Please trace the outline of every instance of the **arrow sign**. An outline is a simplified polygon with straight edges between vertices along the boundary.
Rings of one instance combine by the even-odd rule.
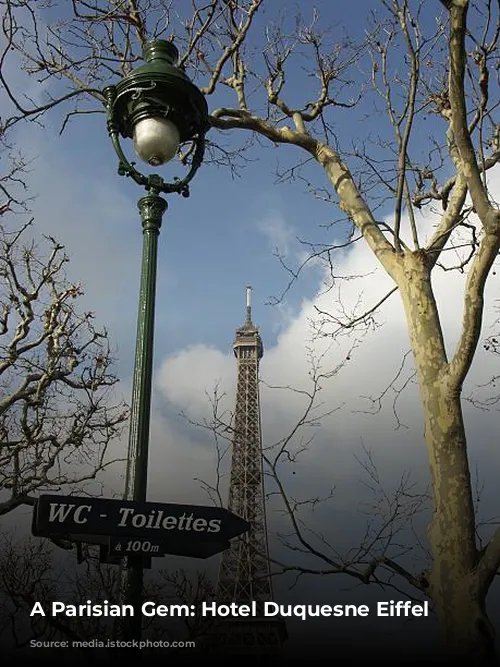
[[[72,535],[102,535],[127,538],[130,540],[147,539],[153,544],[157,544],[158,540],[163,544],[170,543],[216,543],[220,545],[250,529],[250,525],[247,521],[223,508],[202,506],[126,501],[113,499],[50,495],[41,495],[37,501],[33,517],[33,534],[39,536]]]

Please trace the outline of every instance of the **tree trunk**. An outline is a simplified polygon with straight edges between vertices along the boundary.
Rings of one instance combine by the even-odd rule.
[[[455,578],[455,572],[450,568],[451,577],[441,576],[434,592],[432,583],[430,593],[436,606],[437,615],[446,654],[451,660],[470,665],[479,665],[487,663],[495,658],[495,649],[494,645],[495,635],[494,629],[486,614],[484,606],[484,594],[478,590],[473,571],[466,580]],[[434,564],[439,563],[439,559],[434,558]],[[443,583],[442,578],[449,580]]]
[[[422,399],[433,502],[433,516],[427,532],[433,560],[427,593],[435,604],[446,652],[475,664],[492,655],[494,632],[485,612],[484,604],[486,591],[480,589],[476,572],[479,556],[476,546],[475,517],[461,401],[461,387],[457,387],[449,373],[449,368],[438,314],[424,253],[414,252],[403,255],[397,275],[397,279],[405,311]]]

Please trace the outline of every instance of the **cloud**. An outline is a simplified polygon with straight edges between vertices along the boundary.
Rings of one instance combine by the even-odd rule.
[[[272,252],[277,252],[281,255],[289,255],[292,246],[296,236],[296,234],[293,229],[286,221],[279,211],[271,211],[258,221],[257,226],[258,229],[266,239]]]
[[[224,354],[215,348],[200,344],[180,351],[164,360],[160,366],[157,375],[157,386],[163,396],[178,408],[191,415],[205,416],[209,407],[208,398],[212,396],[215,385],[219,385],[231,400],[235,392],[235,362],[233,354]]]
[[[153,415],[151,433],[151,441],[149,461],[149,474],[148,497],[150,501],[192,504],[211,504],[210,500],[203,488],[202,482],[213,480],[214,453],[212,449],[199,442],[182,427],[182,422],[172,417],[166,418],[156,411]]]

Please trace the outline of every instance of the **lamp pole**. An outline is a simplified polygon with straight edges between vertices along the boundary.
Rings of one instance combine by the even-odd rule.
[[[147,482],[152,385],[156,286],[158,240],[163,215],[167,208],[167,202],[156,193],[152,193],[140,199],[138,203],[143,229],[143,245],[135,357],[129,432],[127,471],[125,487],[126,498],[145,503],[147,495]],[[143,581],[143,562],[141,556],[129,556],[125,595],[127,602],[133,606],[134,614],[125,633],[131,639],[140,639],[142,630],[142,619],[141,612]]]
[[[133,381],[131,411],[129,429],[128,465],[126,483],[126,495],[132,500],[140,502],[146,501],[147,486],[148,450],[151,404],[156,286],[158,239],[164,213],[167,209],[167,202],[156,193],[152,193],[140,199],[138,203],[143,229],[143,245],[136,341],[135,362]],[[133,478],[131,468],[133,464]]]
[[[178,51],[172,43],[161,39],[145,43],[143,51],[145,64],[133,70],[115,86],[109,86],[103,91],[107,113],[108,132],[119,161],[118,173],[131,178],[148,192],[138,202],[143,232],[143,246],[136,342],[125,488],[125,499],[141,503],[147,501],[147,483],[152,384],[158,238],[167,203],[159,193],[178,193],[185,197],[189,196],[188,185],[203,161],[205,134],[208,128],[208,108],[203,94],[176,65]],[[167,183],[157,174],[143,175],[127,158],[120,144],[119,136],[133,139],[136,153],[141,160],[155,167],[170,161],[178,152],[180,145],[189,142],[192,146],[189,173],[183,178]],[[143,556],[131,554],[126,562],[124,600],[134,608],[134,615],[126,619],[125,635],[127,639],[140,639],[142,634]]]

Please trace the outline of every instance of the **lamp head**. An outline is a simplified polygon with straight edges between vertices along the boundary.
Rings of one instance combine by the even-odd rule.
[[[143,50],[144,64],[134,69],[116,85],[116,95],[114,103],[114,115],[120,134],[125,138],[133,138],[135,151],[140,159],[152,166],[159,166],[172,159],[176,154],[180,144],[201,138],[208,128],[208,107],[204,96],[181,69],[177,67],[178,51],[173,43],[163,40],[155,40],[145,44]]]

